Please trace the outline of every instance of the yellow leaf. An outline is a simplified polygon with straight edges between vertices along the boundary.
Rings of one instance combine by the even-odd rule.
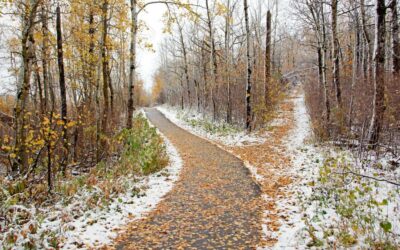
[[[67,126],[68,128],[73,127],[77,124],[76,123],[75,121],[71,121],[67,123]]]
[[[43,125],[47,125],[50,124],[50,121],[46,116],[43,121]]]

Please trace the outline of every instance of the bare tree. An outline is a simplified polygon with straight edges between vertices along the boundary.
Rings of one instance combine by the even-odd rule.
[[[252,98],[251,99],[252,91],[252,80],[251,82],[252,74],[251,60],[252,61],[250,50],[250,36],[249,17],[248,8],[249,8],[247,0],[244,0],[243,4],[244,4],[245,21],[246,37],[246,59],[247,63],[246,68],[247,66],[246,85],[246,129],[251,132],[252,126],[252,106],[251,102]]]
[[[18,87],[17,100],[15,110],[15,147],[19,157],[17,162],[12,166],[12,170],[14,173],[20,170],[20,174],[28,170],[28,160],[25,140],[26,140],[27,114],[27,107],[30,89],[31,74],[33,58],[34,58],[32,41],[28,38],[32,36],[35,24],[36,24],[35,20],[38,8],[41,2],[40,0],[28,0],[24,5],[25,8],[23,16],[23,22],[21,44],[22,48],[21,49],[22,62],[21,69],[21,82]],[[23,168],[18,170],[18,164]]]
[[[213,119],[215,120],[217,119],[217,115],[216,92],[218,70],[217,58],[215,41],[214,37],[214,33],[212,20],[211,11],[209,4],[209,0],[206,0],[207,21],[208,29],[208,33],[210,41],[210,47],[211,65],[212,83],[210,87],[210,92],[213,108]]]
[[[361,24],[362,23],[363,36],[366,44],[366,53],[367,51],[365,67],[368,78],[370,78],[372,75],[372,63],[371,40],[368,30],[368,26],[367,22],[365,0],[360,0]]]
[[[382,127],[385,109],[386,109],[384,97],[385,79],[385,48],[386,38],[385,34],[386,30],[385,25],[386,9],[385,0],[376,0],[375,7],[376,14],[375,25],[375,38],[374,61],[374,93],[373,108],[373,112],[370,125],[369,134],[369,143],[375,146],[378,143]]]
[[[59,4],[56,9],[56,13],[57,17],[56,19],[57,41],[57,53],[59,73],[59,82],[61,102],[61,119],[63,123],[63,142],[64,158],[61,163],[62,171],[65,175],[65,172],[68,160],[68,141],[67,118],[67,102],[66,91],[65,74],[64,63],[63,48],[62,27],[61,12]]]
[[[134,109],[134,89],[136,81],[136,53],[137,33],[138,29],[137,18],[137,0],[130,0],[131,20],[131,26],[130,57],[129,79],[128,90],[128,96],[127,119],[127,128],[132,128],[132,120]]]
[[[265,91],[264,95],[265,105],[267,106],[269,103],[269,86],[271,78],[271,39],[272,29],[271,31],[272,26],[271,22],[272,22],[271,18],[272,16],[270,10],[267,11],[266,24],[266,41],[265,62],[265,74],[264,91]]]
[[[400,33],[398,15],[397,4],[397,0],[392,0],[390,4],[389,3],[389,7],[391,11],[391,15],[392,19],[391,21],[392,49],[392,53],[393,67],[392,71],[397,77],[400,73]]]
[[[338,0],[332,0],[331,4],[332,6],[332,45],[333,67],[333,83],[336,89],[336,98],[338,106],[341,110],[342,106],[342,96],[340,82],[340,52],[338,35],[337,28],[338,6]]]
[[[101,49],[102,67],[103,89],[103,95],[104,107],[102,121],[102,130],[105,134],[107,130],[108,117],[109,113],[109,91],[108,93],[109,87],[109,59],[107,54],[108,32],[108,7],[109,5],[108,0],[104,0],[102,6],[102,44]]]

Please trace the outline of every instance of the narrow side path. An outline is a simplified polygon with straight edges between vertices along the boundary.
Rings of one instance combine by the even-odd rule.
[[[117,249],[255,249],[261,240],[262,229],[260,224],[262,216],[262,202],[260,189],[253,181],[249,172],[240,160],[210,143],[183,130],[172,123],[158,111],[150,108],[146,113],[151,121],[173,144],[179,151],[184,162],[180,180],[176,184],[174,188],[159,205],[157,209],[144,219],[134,222],[127,227],[126,234],[118,239]]]

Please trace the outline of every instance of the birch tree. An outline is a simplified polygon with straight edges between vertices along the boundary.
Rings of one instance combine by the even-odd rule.
[[[375,37],[374,60],[374,76],[373,74],[374,88],[373,111],[369,131],[369,142],[375,147],[379,140],[383,122],[385,110],[386,109],[385,102],[385,66],[386,26],[385,28],[386,9],[385,0],[376,0],[375,7]]]
[[[332,45],[333,67],[333,85],[335,86],[336,90],[336,100],[339,108],[342,109],[342,97],[340,81],[340,57],[338,33],[337,28],[338,6],[338,0],[332,0],[331,4],[332,6]]]
[[[252,83],[251,79],[252,75],[251,61],[252,61],[250,50],[250,36],[249,17],[248,8],[249,8],[247,0],[243,0],[245,17],[246,41],[246,60],[247,64],[246,65],[247,69],[246,78],[246,129],[251,132],[252,126],[251,128],[252,118],[252,108],[251,104],[252,98],[251,99],[252,89]]]
[[[18,162],[13,163],[13,172],[18,172],[18,165],[21,166],[20,172],[25,172],[28,168],[28,160],[26,144],[26,128],[28,124],[27,109],[29,94],[31,86],[31,80],[32,62],[34,57],[32,40],[30,40],[35,27],[38,10],[41,0],[27,0],[22,3],[23,8],[22,11],[22,17],[21,52],[22,60],[20,82],[18,89],[15,111],[15,147],[18,158]]]

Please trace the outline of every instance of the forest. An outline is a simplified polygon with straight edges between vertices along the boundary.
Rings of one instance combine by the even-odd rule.
[[[398,249],[400,245],[400,8],[396,0],[113,0],[0,0],[0,249],[339,249]],[[150,52],[158,59],[146,58]]]

